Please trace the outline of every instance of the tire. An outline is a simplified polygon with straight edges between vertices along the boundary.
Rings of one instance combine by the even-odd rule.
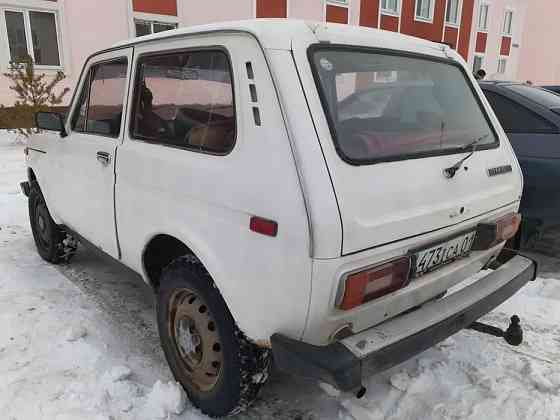
[[[204,413],[212,417],[220,417],[236,414],[246,409],[255,399],[260,389],[267,379],[270,366],[271,354],[270,350],[257,347],[239,330],[223,299],[211,278],[202,265],[193,256],[185,256],[177,259],[168,265],[162,272],[158,294],[157,310],[158,326],[161,343],[168,363],[175,378],[183,387],[192,403]]]
[[[68,263],[75,253],[77,248],[77,244],[76,240],[57,225],[53,220],[49,212],[45,201],[38,184],[35,180],[30,183],[30,189],[28,203],[30,223],[37,250],[40,256],[45,260],[53,264]]]

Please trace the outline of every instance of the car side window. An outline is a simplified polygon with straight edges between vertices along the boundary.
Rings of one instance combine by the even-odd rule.
[[[119,59],[94,65],[90,69],[86,80],[82,88],[79,99],[72,121],[72,127],[74,131],[96,134],[113,137],[119,137],[123,108],[123,101],[127,80],[127,61],[124,57]]]
[[[556,126],[544,118],[525,107],[499,94],[485,90],[484,92],[494,111],[505,131],[525,133],[530,132],[557,132],[558,130]]]
[[[228,57],[222,50],[196,50],[150,55],[138,58],[137,75],[131,133],[133,138],[165,145],[218,154],[228,153],[234,145],[236,128],[232,77]]]

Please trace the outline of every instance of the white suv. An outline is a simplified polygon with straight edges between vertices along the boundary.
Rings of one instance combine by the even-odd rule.
[[[31,139],[27,149],[29,180],[21,185],[28,195],[31,224],[39,254],[52,263],[67,261],[76,250],[76,239],[96,247],[144,276],[157,295],[157,314],[161,342],[172,371],[195,405],[213,417],[236,413],[251,403],[267,377],[272,354],[279,368],[332,383],[347,392],[360,390],[362,365],[368,362],[376,372],[394,365],[464,328],[508,298],[536,275],[535,263],[519,255],[476,281],[464,281],[495,262],[506,240],[514,235],[521,221],[517,213],[522,190],[522,175],[507,138],[460,55],[446,46],[389,32],[349,26],[284,20],[223,23],[170,31],[119,43],[87,58],[66,119],[54,113],[37,113],[37,125],[48,132]]]

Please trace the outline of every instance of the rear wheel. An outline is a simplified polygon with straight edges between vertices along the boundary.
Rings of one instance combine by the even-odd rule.
[[[56,264],[63,262],[68,262],[76,252],[77,246],[76,240],[57,225],[51,217],[45,202],[44,198],[36,181],[32,181],[30,187],[29,198],[28,202],[30,222],[34,239],[38,252],[43,259],[51,263]]]
[[[255,399],[259,390],[267,379],[270,361],[270,351],[258,347],[248,340],[237,327],[223,299],[206,271],[193,257],[181,257],[164,269],[159,287],[157,314],[161,343],[169,365],[177,381],[181,383],[193,404],[210,416],[219,417],[237,413],[247,408]]]

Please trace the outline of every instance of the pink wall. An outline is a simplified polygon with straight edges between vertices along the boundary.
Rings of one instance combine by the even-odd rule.
[[[30,7],[41,10],[58,10],[58,19],[57,24],[59,28],[61,41],[59,46],[63,68],[67,78],[58,85],[61,89],[67,85],[73,90],[85,59],[94,52],[109,47],[116,42],[130,37],[130,28],[127,23],[129,14],[127,0],[96,0],[95,2],[70,0],[58,0],[58,2],[35,0],[8,0],[7,7]],[[7,79],[0,75],[0,104],[8,106],[12,104],[14,99],[13,95],[9,88],[9,83]],[[0,25],[1,34],[0,39],[0,54],[2,63],[0,70],[5,71],[9,57],[9,53],[4,42],[4,28]],[[65,103],[70,100],[72,91],[65,96]],[[55,71],[46,71],[47,75],[53,75]]]
[[[479,6],[481,2],[490,4],[489,12],[487,39],[482,68],[486,71],[488,80],[519,80],[519,56],[522,48],[522,38],[525,26],[525,20],[527,5],[526,0],[476,0],[473,17],[473,24],[471,30],[471,42],[469,50],[469,62],[472,67],[474,59],[478,29],[478,24]],[[505,13],[508,8],[513,10],[513,26],[512,45],[518,44],[521,48],[511,48],[509,56],[505,57],[507,61],[505,74],[498,74],[498,61],[501,57],[502,35]]]
[[[288,11],[289,17],[294,18],[299,18],[320,21],[324,19],[324,9],[323,5],[321,1],[314,1],[288,0]]]
[[[560,0],[532,0],[532,6],[527,10],[526,23],[521,40],[521,52],[518,76],[521,81],[531,80],[535,84],[560,84],[560,56],[557,43],[560,39]]]
[[[178,0],[178,14],[180,21],[180,26],[185,26],[231,20],[236,20],[253,18],[255,12],[254,7],[254,0],[229,0],[225,1],[221,0],[204,0],[201,2],[196,1]]]

